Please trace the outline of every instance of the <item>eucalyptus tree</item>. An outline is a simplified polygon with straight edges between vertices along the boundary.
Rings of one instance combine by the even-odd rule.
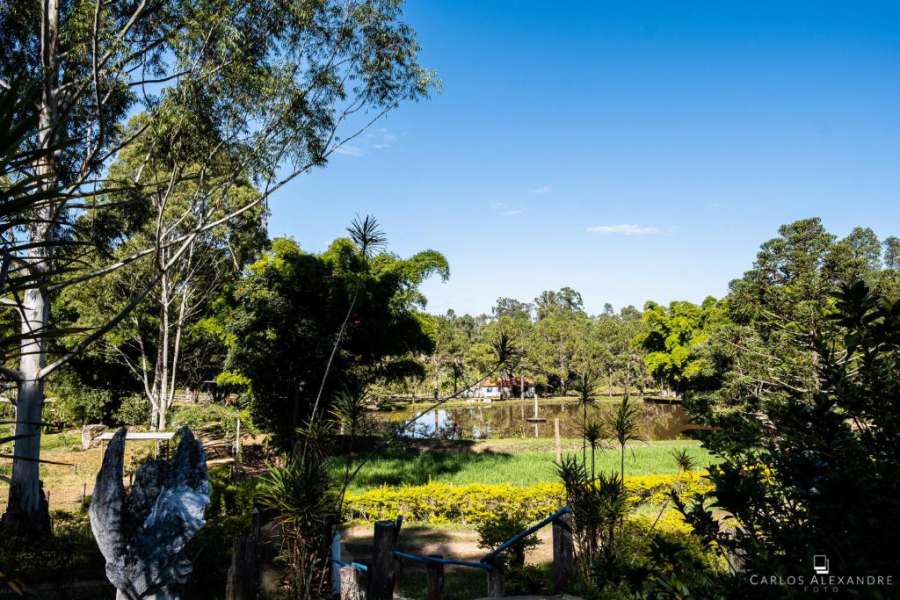
[[[538,320],[543,319],[553,314],[561,311],[571,313],[584,312],[583,299],[580,293],[568,286],[564,286],[559,291],[547,290],[543,291],[534,301]]]
[[[895,271],[900,270],[900,238],[894,236],[890,236],[883,241],[884,254],[883,255],[883,261],[886,268]]]
[[[569,287],[563,287],[559,291],[545,290],[535,300],[537,318],[529,345],[536,363],[549,380],[557,381],[562,395],[566,394],[570,377],[576,325],[578,319],[585,317],[581,294]]]
[[[147,160],[143,140],[122,151],[110,171],[120,177],[133,177],[137,169],[143,169],[146,185],[141,191],[129,190],[129,198],[139,197],[144,210],[135,212],[131,235],[107,251],[112,257],[123,257],[147,247],[155,248],[151,260],[135,261],[102,278],[93,279],[63,291],[60,302],[75,321],[83,325],[103,326],[107,315],[119,312],[131,299],[135,281],[158,280],[158,284],[118,326],[101,338],[88,352],[126,367],[150,404],[150,427],[157,430],[166,430],[168,410],[174,401],[177,389],[200,384],[197,378],[189,378],[193,371],[211,378],[223,367],[224,347],[210,353],[210,338],[198,324],[213,312],[213,303],[225,287],[234,283],[244,266],[257,256],[267,242],[261,204],[234,217],[227,222],[194,236],[188,236],[197,226],[196,211],[188,210],[198,197],[218,204],[217,215],[221,216],[251,203],[259,194],[249,180],[238,181],[231,170],[242,167],[231,159],[207,167],[204,176],[180,181],[169,190],[151,183],[159,177],[155,162]],[[171,262],[168,257],[175,249],[172,239],[188,238],[187,250]],[[216,191],[217,185],[225,177],[233,182],[227,189]],[[185,170],[193,168],[199,174],[199,167],[186,165]],[[186,370],[185,363],[196,368]]]
[[[10,248],[10,278],[24,277],[32,281],[16,303],[22,336],[15,365],[6,364],[2,373],[16,384],[17,438],[8,506],[3,522],[9,531],[45,533],[50,526],[38,472],[43,389],[47,377],[122,321],[159,283],[160,276],[188,251],[194,238],[265,202],[271,193],[306,170],[325,164],[332,152],[401,101],[425,96],[433,84],[432,76],[417,64],[418,47],[411,29],[401,21],[400,0],[326,0],[278,6],[267,0],[147,0],[124,2],[42,0],[4,3],[0,9],[0,87],[32,86],[40,92],[38,100],[21,108],[19,118],[35,120],[25,144],[50,153],[30,166],[48,197],[35,208],[35,218],[18,228]],[[83,212],[106,209],[110,190],[144,187],[141,170],[136,181],[112,178],[108,167],[117,154],[145,133],[158,139],[155,149],[167,171],[165,191],[184,180],[204,177],[208,165],[218,163],[225,148],[239,148],[237,178],[250,177],[261,191],[246,205],[220,215],[221,203],[191,203],[189,210],[197,219],[192,231],[170,241],[165,262],[154,278],[137,284],[132,299],[101,326],[80,332],[59,356],[48,356],[48,333],[52,325],[51,299],[64,288],[106,274],[133,261],[155,256],[152,246],[101,265],[85,264],[80,252],[61,250],[59,245],[78,238],[76,224]],[[144,123],[135,130],[122,126],[128,116],[143,111]],[[220,181],[219,190],[232,186],[230,181]]]

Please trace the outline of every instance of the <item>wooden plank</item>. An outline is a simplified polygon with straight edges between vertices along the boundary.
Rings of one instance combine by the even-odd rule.
[[[127,432],[125,440],[170,440],[175,436],[175,432]],[[107,441],[111,440],[115,433],[116,432],[107,432],[98,437],[100,440]]]

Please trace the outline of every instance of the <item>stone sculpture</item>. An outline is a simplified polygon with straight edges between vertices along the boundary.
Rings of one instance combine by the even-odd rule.
[[[201,444],[185,426],[180,431],[181,440],[173,460],[149,459],[138,469],[130,490],[126,493],[123,483],[123,469],[126,428],[119,429],[110,442],[97,477],[89,512],[93,534],[106,561],[106,573],[109,580],[118,590],[117,600],[177,600],[179,587],[186,582],[192,567],[184,552],[185,545],[205,524],[204,514],[209,501],[209,487],[205,454]]]

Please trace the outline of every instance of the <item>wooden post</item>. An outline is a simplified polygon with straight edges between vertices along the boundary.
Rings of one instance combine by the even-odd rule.
[[[403,575],[404,568],[404,564],[402,560],[395,556],[395,561],[394,584],[393,588],[394,592],[394,597],[397,598],[402,597],[401,590],[401,586]]]
[[[240,464],[241,458],[241,421],[239,415],[236,419],[236,434],[234,452],[234,456],[236,464]]]
[[[394,587],[396,562],[393,554],[399,533],[399,523],[392,521],[376,521],[374,529],[372,559],[369,565],[368,576],[369,576],[367,600],[392,600]]]
[[[574,578],[575,567],[574,562],[574,548],[572,532],[572,514],[565,514],[556,519],[552,525],[553,547],[553,571],[555,591],[559,593],[568,590]]]
[[[254,600],[258,597],[259,579],[259,571],[257,561],[257,542],[256,537],[252,535],[239,535],[234,539],[231,564],[227,573],[225,599],[230,600]]]
[[[348,565],[340,568],[340,600],[360,600],[361,596],[359,586],[358,571],[353,567]]]
[[[335,532],[332,537],[331,554],[331,564],[332,592],[334,596],[339,596],[341,592],[341,577],[340,573],[341,555],[341,532]]]
[[[260,577],[259,562],[259,509],[254,509],[252,515],[252,522],[250,534],[237,536],[234,540],[231,564],[227,573],[225,600],[255,600],[259,595],[259,583]]]
[[[505,594],[505,579],[503,559],[498,557],[490,562],[495,567],[487,571],[488,596],[492,598],[502,598]]]
[[[559,419],[558,417],[554,419],[554,434],[555,438],[556,460],[558,464],[561,462],[561,455],[562,453]]]
[[[427,593],[426,600],[443,600],[444,574],[444,564],[440,563],[427,563],[426,568]],[[438,558],[442,559],[444,555],[428,555],[434,558]]]

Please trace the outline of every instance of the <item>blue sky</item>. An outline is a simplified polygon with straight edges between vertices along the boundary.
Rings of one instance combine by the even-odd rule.
[[[499,295],[531,300],[541,291],[568,285],[582,292],[588,311],[598,312],[606,301],[616,306],[724,295],[729,281],[750,267],[759,244],[775,235],[779,224],[818,215],[832,232],[843,236],[855,225],[871,226],[881,238],[900,233],[900,4],[884,2],[593,2],[413,0],[405,17],[418,31],[424,65],[438,70],[444,91],[430,100],[401,106],[321,170],[293,181],[271,200],[270,234],[292,236],[307,250],[319,251],[340,234],[355,214],[374,213],[389,236],[390,249],[404,256],[429,247],[443,252],[450,262],[451,280],[424,285],[429,311],[488,312]]]

